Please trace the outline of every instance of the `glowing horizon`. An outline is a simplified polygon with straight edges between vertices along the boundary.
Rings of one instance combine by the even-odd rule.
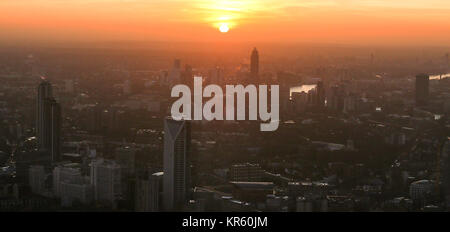
[[[450,45],[450,1],[430,0],[425,3],[421,0],[411,0],[399,2],[388,0],[257,0],[219,0],[215,1],[199,0],[51,0],[1,0],[0,5],[0,27],[7,30],[0,30],[0,36],[7,39],[26,40],[32,38],[37,40],[86,41],[119,40],[205,41],[229,41],[233,42],[246,41],[270,42],[295,41],[335,42],[356,43],[411,43]],[[228,32],[224,34],[225,24]]]

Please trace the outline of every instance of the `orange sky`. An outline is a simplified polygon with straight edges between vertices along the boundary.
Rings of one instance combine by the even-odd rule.
[[[231,0],[69,0],[0,0],[0,40],[37,41],[101,41],[128,40],[151,41],[219,41],[242,42],[310,42],[369,44],[406,44],[441,45],[450,46],[450,0],[444,0],[245,0],[239,1]],[[220,33],[218,27],[224,24],[231,28],[228,33]]]

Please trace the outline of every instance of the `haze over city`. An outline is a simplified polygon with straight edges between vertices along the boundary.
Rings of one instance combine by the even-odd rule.
[[[283,1],[271,0],[219,0],[215,1],[201,0],[86,0],[1,0],[0,5],[0,41],[21,43],[48,42],[93,42],[116,41],[211,42],[266,42],[281,43],[304,42],[363,45],[404,45],[449,46],[450,36],[450,2],[443,0],[431,0],[427,1],[417,0],[402,1],[380,0],[287,0]]]
[[[435,0],[228,0],[0,0],[0,211],[50,211],[175,212],[174,217],[157,214],[151,217],[151,225],[161,223],[160,216],[171,221],[163,226],[191,231],[197,228],[247,229],[250,225],[272,231],[276,218],[263,212],[287,212],[278,219],[283,224],[298,224],[299,216],[290,212],[431,212],[450,211],[450,2]],[[232,212],[259,212],[251,217],[240,217]],[[194,212],[226,212],[220,217],[213,213],[199,214]],[[111,218],[106,224],[116,223]]]

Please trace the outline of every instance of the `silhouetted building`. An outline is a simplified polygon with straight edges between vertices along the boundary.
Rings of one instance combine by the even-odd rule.
[[[174,68],[179,69],[181,68],[181,60],[179,59],[175,59],[174,62]]]
[[[316,99],[315,106],[321,108],[325,106],[325,89],[324,85],[322,81],[320,81],[317,83],[316,90]]]
[[[258,84],[259,80],[259,54],[256,48],[254,48],[251,55],[250,74],[250,82],[255,85]]]
[[[169,211],[179,209],[188,199],[191,186],[190,179],[191,172],[190,169],[190,124],[188,121],[171,119],[171,117],[166,117],[164,124],[164,183],[163,187],[164,195],[164,210]]]
[[[52,88],[49,82],[44,80],[38,87],[37,108],[36,132],[38,143],[38,148],[40,151],[44,151],[48,152],[51,157],[52,162],[60,161],[61,133],[61,107],[52,96]]]
[[[300,92],[293,92],[291,98],[294,105],[294,108],[296,113],[300,113],[304,111],[306,109],[308,102],[308,94],[304,91]]]
[[[213,84],[220,85],[223,83],[223,70],[219,67],[215,67],[209,71],[209,84]]]
[[[51,143],[50,144],[50,149],[52,160],[52,162],[60,161],[61,157],[61,123],[62,125],[61,118],[61,108],[59,104],[53,99],[52,98],[50,105],[51,105],[50,116],[51,123],[50,124],[50,128],[51,132],[50,139]]]
[[[193,88],[193,79],[194,75],[193,74],[193,70],[191,66],[189,65],[185,65],[185,69],[182,74],[182,83],[189,86],[189,87]]]
[[[45,80],[44,80],[39,84],[38,89],[37,103],[36,118],[36,135],[37,139],[38,147],[40,150],[44,148],[46,143],[49,143],[45,140],[48,138],[46,129],[48,127],[46,124],[48,121],[47,115],[45,111],[45,107],[46,99],[50,98],[53,96],[51,83]]]
[[[169,81],[169,85],[172,86],[177,85],[175,84],[180,84],[182,80],[181,79],[181,62],[179,59],[175,59],[173,66],[169,72],[169,77],[168,75]]]
[[[419,106],[423,106],[427,104],[428,103],[429,93],[429,76],[425,74],[421,74],[416,76],[416,82],[415,86],[416,90],[416,105]]]
[[[330,89],[329,97],[327,100],[327,107],[328,107],[336,111],[342,111],[344,107],[344,93],[341,86],[332,86]]]

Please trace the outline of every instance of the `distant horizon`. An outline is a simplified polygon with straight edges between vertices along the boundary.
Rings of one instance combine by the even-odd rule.
[[[232,45],[252,47],[264,46],[285,47],[303,47],[307,46],[311,48],[339,48],[362,49],[450,49],[450,44],[411,44],[405,43],[393,44],[371,43],[356,43],[334,42],[293,41],[277,42],[273,41],[260,42],[262,41],[188,41],[176,40],[172,41],[156,40],[100,40],[96,41],[80,40],[76,41],[56,40],[33,41],[27,40],[19,40],[11,41],[0,38],[0,48],[11,48],[16,47],[20,48],[27,47],[67,48],[103,48],[108,49],[112,48],[123,49],[140,49],[138,48],[150,49],[154,47],[161,49],[160,45],[167,45],[171,46],[176,45],[184,45],[188,44],[199,45]]]
[[[219,43],[245,42],[262,43],[290,43],[294,42],[363,45],[414,46],[450,46],[450,2],[438,0],[430,0],[426,2],[415,0],[397,2],[385,0],[362,1],[354,0],[286,0],[282,1],[268,0],[218,0],[214,1],[198,0],[147,0],[68,0],[64,1],[50,0],[1,0],[0,5],[0,41],[14,44],[41,43],[56,43],[122,41],[204,42]]]

